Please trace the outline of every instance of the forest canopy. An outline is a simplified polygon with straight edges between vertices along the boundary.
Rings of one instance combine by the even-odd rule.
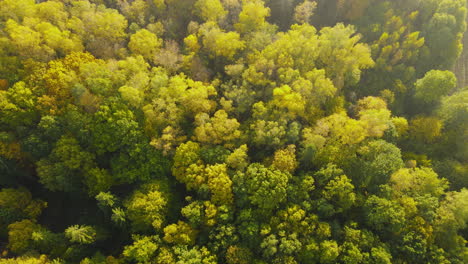
[[[38,264],[61,263],[94,264],[144,263],[155,264],[285,264],[342,263],[347,264],[468,263],[468,88],[459,86],[452,67],[462,52],[467,18],[467,1],[463,0],[34,0],[0,0],[0,255],[0,264]]]

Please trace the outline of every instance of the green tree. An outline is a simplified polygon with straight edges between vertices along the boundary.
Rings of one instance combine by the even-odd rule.
[[[40,229],[40,226],[33,220],[26,219],[21,221],[15,222],[8,226],[8,243],[7,247],[13,252],[17,254],[23,254],[29,250],[33,249],[33,241],[32,236],[34,232]]]
[[[166,216],[168,212],[168,206],[170,202],[170,195],[167,184],[161,181],[157,182],[148,183],[142,186],[132,194],[132,195],[124,204],[127,210],[128,217],[132,224],[133,229],[136,231],[145,231],[153,229],[156,230],[161,230],[165,222]]]
[[[37,162],[37,172],[41,183],[47,188],[51,190],[59,190],[69,192],[77,192],[86,180],[82,178],[85,172],[95,167],[94,159],[94,155],[83,150],[75,138],[67,136],[62,136],[56,144],[50,155],[46,158],[42,159]],[[107,185],[105,182],[103,186]]]
[[[457,80],[454,73],[450,71],[431,70],[425,74],[423,78],[417,80],[415,84],[415,98],[420,101],[427,104],[434,104],[438,102],[442,97],[448,95],[456,86]]]
[[[459,255],[462,259],[466,259],[466,255],[464,252],[464,240],[460,235],[459,230],[460,230],[466,227],[468,212],[467,213],[466,197],[468,193],[466,189],[463,189],[459,192],[449,193],[437,211],[437,217],[434,224],[435,242],[442,248],[455,255]]]
[[[43,264],[56,263],[54,262],[49,260],[47,256],[45,255],[41,255],[38,257],[18,257],[14,259],[13,258],[5,259],[0,260],[0,263],[3,264]]]
[[[264,167],[262,164],[254,163],[248,166],[245,173],[240,172],[233,177],[234,188],[234,192],[238,195],[246,197],[250,202],[252,204],[264,209],[276,209],[286,198],[286,190],[288,182],[291,176],[288,172],[282,172],[276,169]]]
[[[446,141],[445,145],[448,151],[445,151],[446,154],[454,157],[461,161],[466,160],[468,156],[468,147],[464,144],[458,144],[461,142],[465,142],[468,136],[467,129],[468,120],[467,119],[468,108],[466,102],[468,102],[468,90],[462,90],[450,96],[443,98],[442,102],[437,112],[439,117],[444,121],[443,133],[446,135]]]
[[[142,236],[134,235],[133,238],[134,241],[132,245],[129,245],[124,248],[123,254],[126,259],[140,263],[149,263],[155,257],[156,253],[159,248],[161,241],[157,236]]]
[[[227,168],[226,164],[214,164],[216,165],[207,166],[205,170],[206,177],[208,178],[207,181],[208,188],[210,189],[211,195],[211,200],[214,204],[221,205],[227,205],[232,204],[233,200],[232,186],[232,182],[227,172]]]
[[[400,149],[394,145],[383,140],[374,140],[376,141],[371,141],[364,144],[357,149],[357,157],[351,161],[349,170],[352,178],[356,185],[369,188],[373,190],[377,190],[379,185],[387,183],[391,175],[399,169],[403,167],[403,162]]]
[[[24,187],[17,189],[7,188],[0,190],[0,207],[4,214],[12,214],[22,218],[37,219],[40,215],[43,209],[47,208],[47,203],[41,200],[34,200],[30,192],[25,188]],[[4,219],[7,220],[7,218]]]
[[[164,230],[164,235],[163,239],[167,242],[172,244],[181,245],[193,245],[197,236],[197,231],[192,228],[191,226],[186,223],[182,221],[178,221],[176,224],[172,224],[165,227]]]
[[[287,148],[279,150],[275,152],[273,161],[272,166],[282,171],[292,173],[294,172],[298,165],[298,163],[296,160],[296,154],[295,156],[296,149],[295,145],[288,145]]]
[[[395,191],[404,193],[410,196],[422,196],[426,194],[439,198],[444,194],[448,186],[447,180],[439,178],[437,174],[430,168],[426,168],[416,168],[412,169],[404,168],[399,170],[393,174],[390,179],[390,183],[392,187]]]
[[[175,253],[177,256],[177,260],[176,264],[193,264],[200,263],[213,264],[217,263],[216,255],[215,257],[207,248],[195,246],[190,248],[186,246],[181,246],[174,249]]]
[[[228,114],[223,110],[218,110],[214,115],[214,116],[208,119],[207,115],[202,113],[196,116],[195,122],[199,125],[195,128],[195,135],[197,140],[203,143],[218,144],[226,143],[227,144],[235,140],[240,137],[240,132],[238,129],[240,125],[238,121],[234,118],[230,119],[228,118]]]
[[[84,225],[76,225],[68,227],[65,231],[65,235],[70,241],[71,242],[82,244],[91,244],[95,242],[97,236],[96,231],[93,227]]]
[[[0,90],[0,111],[2,114],[0,120],[0,127],[9,128],[14,128],[20,126],[30,125],[37,119],[37,115],[35,111],[36,100],[37,100],[30,88],[28,88],[24,82],[18,82],[12,87],[6,91]]]
[[[358,43],[360,39],[359,35],[354,35],[355,31],[354,26],[345,26],[342,24],[338,24],[332,28],[328,27],[321,29],[319,40],[319,59],[326,71],[328,77],[333,80],[334,83],[337,88],[342,88],[346,84],[355,84],[360,80],[361,69],[366,69],[374,66],[374,62],[371,57],[370,50],[366,44]]]

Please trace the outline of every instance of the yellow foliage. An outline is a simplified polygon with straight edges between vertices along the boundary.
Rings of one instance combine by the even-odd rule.
[[[183,245],[194,245],[197,234],[197,231],[193,229],[190,225],[182,221],[178,221],[178,223],[176,224],[172,224],[164,228],[164,238],[163,236],[164,241],[168,242],[169,243]]]

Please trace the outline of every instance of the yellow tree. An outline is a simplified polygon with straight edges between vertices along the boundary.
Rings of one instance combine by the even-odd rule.
[[[141,29],[137,31],[137,32],[130,36],[130,40],[128,46],[131,52],[137,55],[141,55],[147,60],[153,60],[156,55],[159,51],[162,45],[162,40],[158,38],[155,34],[145,29]]]

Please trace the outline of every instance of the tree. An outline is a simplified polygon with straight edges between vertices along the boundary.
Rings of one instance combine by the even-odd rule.
[[[214,164],[216,165],[207,166],[205,170],[206,177],[208,178],[207,181],[208,188],[210,189],[211,195],[211,200],[214,204],[221,205],[229,205],[233,203],[232,182],[227,172],[227,168],[226,164]]]
[[[141,141],[132,145],[122,149],[120,153],[114,155],[110,161],[111,171],[117,183],[126,183],[138,181],[147,181],[155,179],[160,179],[167,175],[170,165],[167,158],[163,157],[161,152],[150,146],[148,142]]]
[[[193,264],[200,263],[213,264],[217,263],[216,258],[207,248],[195,246],[190,248],[186,246],[180,246],[182,247],[177,247],[174,251],[177,256],[177,260],[176,264]]]
[[[246,264],[251,263],[252,257],[252,252],[251,252],[246,248],[245,248],[238,246],[231,246],[227,249],[226,256],[226,260],[228,264]]]
[[[320,32],[318,52],[319,56],[318,58],[323,67],[326,71],[328,77],[333,80],[335,86],[339,89],[345,86],[345,84],[355,84],[360,80],[361,69],[366,69],[374,66],[374,62],[371,57],[370,50],[366,44],[358,43],[360,39],[360,35],[354,35],[355,31],[354,26],[345,26],[342,24],[338,24],[332,28],[328,27],[322,28]]]
[[[142,103],[144,98],[143,97],[143,91],[137,89],[129,86],[123,86],[119,88],[119,91],[123,99],[129,103],[132,107],[138,108]]]
[[[37,172],[41,183],[47,188],[51,190],[59,190],[69,192],[76,192],[80,189],[78,187],[86,181],[82,178],[85,171],[89,170],[96,166],[94,162],[94,158],[92,154],[83,150],[75,138],[67,136],[62,136],[55,146],[50,155],[46,158],[42,159],[37,162]]]
[[[316,165],[320,167],[329,163],[334,163],[341,166],[346,164],[350,155],[353,155],[354,147],[367,138],[368,134],[367,130],[363,123],[357,120],[347,117],[345,113],[341,112],[318,120],[316,124],[313,128],[306,128],[302,131],[303,137],[302,145],[305,149],[304,154],[308,151],[312,152],[311,157],[305,156],[302,158],[310,158]]]
[[[320,262],[323,263],[333,263],[338,256],[339,254],[339,250],[338,245],[336,241],[330,240],[324,240],[320,245],[321,252],[320,257]]]
[[[468,122],[467,118],[468,114],[468,108],[466,102],[468,102],[468,90],[462,90],[450,96],[443,98],[442,102],[436,114],[444,121],[443,133],[447,135],[447,140],[446,144],[447,150],[446,155],[454,156],[461,161],[468,159],[468,147],[464,144],[459,144],[459,142],[464,142],[468,136],[466,132]]]
[[[450,71],[432,70],[425,74],[423,78],[417,80],[415,84],[415,98],[420,101],[426,104],[434,104],[438,102],[442,97],[447,95],[456,87],[457,81],[455,74]]]
[[[172,224],[165,227],[164,230],[164,234],[165,234],[163,238],[166,242],[173,244],[180,245],[193,245],[197,236],[197,231],[195,230],[186,223],[182,221],[178,221],[176,224]]]
[[[101,105],[98,111],[94,114],[94,118],[92,126],[93,146],[95,148],[96,152],[100,154],[108,152],[114,152],[126,146],[137,143],[141,135],[138,129],[139,126],[135,119],[134,113],[125,106],[117,103],[112,103],[108,105]],[[122,139],[118,142],[113,140],[115,138],[119,138]]]
[[[30,88],[28,88],[24,82],[18,82],[11,88],[6,91],[0,90],[0,111],[2,114],[0,118],[0,127],[11,128],[27,125],[31,125],[36,119],[37,114],[34,110],[36,103],[36,99]]]
[[[310,25],[310,20],[317,6],[317,2],[307,0],[303,0],[305,1],[299,4],[295,7],[294,20],[299,23],[309,23]]]
[[[133,238],[134,241],[132,245],[129,245],[124,248],[123,254],[126,259],[136,261],[140,263],[147,263],[151,261],[155,256],[161,242],[157,236],[142,236],[134,235]]]
[[[274,159],[272,165],[274,167],[282,171],[286,172],[293,173],[298,165],[298,163],[296,160],[296,154],[295,156],[296,149],[295,145],[288,145],[287,148],[276,151],[274,155]]]
[[[194,5],[197,15],[207,22],[210,21],[216,22],[221,21],[224,19],[227,14],[227,12],[224,8],[222,3],[218,0],[198,0]]]
[[[201,114],[197,115],[195,121],[198,125],[195,129],[195,135],[198,141],[203,142],[201,143],[219,144],[225,143],[226,144],[230,143],[240,137],[240,132],[238,129],[240,125],[238,121],[234,118],[229,120],[227,113],[223,110],[218,110],[213,117],[209,118],[206,114]]]
[[[248,156],[247,151],[248,149],[246,144],[242,145],[238,148],[233,151],[226,159],[226,164],[230,167],[234,169],[241,170],[248,166]]]
[[[65,235],[70,241],[71,242],[82,244],[91,244],[95,242],[96,238],[96,231],[93,227],[84,225],[80,226],[80,225],[69,226],[65,231]]]
[[[391,112],[387,109],[387,105],[382,99],[374,97],[366,97],[359,100],[358,103],[358,111],[359,120],[363,122],[363,124],[367,130],[369,136],[374,137],[382,137],[385,131],[389,129]]]
[[[32,234],[41,227],[33,220],[26,219],[21,221],[15,222],[8,226],[8,248],[13,252],[17,254],[22,254],[33,248],[32,247],[33,245]]]
[[[54,262],[49,260],[46,255],[41,255],[38,257],[20,257],[13,259],[14,258],[0,260],[0,263],[3,264],[43,264],[56,263]]]
[[[400,149],[394,145],[383,140],[376,140],[368,142],[357,149],[357,157],[352,161],[349,169],[351,173],[350,174],[356,185],[362,187],[367,187],[373,190],[377,190],[379,185],[387,183],[391,175],[399,169],[403,167],[403,162]]]
[[[466,189],[463,189],[459,192],[455,192],[449,193],[437,211],[437,217],[434,224],[435,242],[442,248],[453,254],[460,254],[459,256],[465,260],[466,256],[463,252],[464,250],[463,239],[459,234],[459,230],[460,230],[466,227],[468,212],[467,213],[466,197],[468,193]]]
[[[434,117],[428,117],[420,116],[422,117],[417,117],[410,121],[409,136],[413,139],[420,142],[429,143],[436,141],[439,136],[440,138],[443,124],[438,118]]]
[[[78,18],[82,21],[77,21],[81,27],[80,32],[85,40],[85,47],[97,57],[109,58],[113,56],[117,49],[126,36],[125,31],[128,25],[126,18],[117,12],[117,10],[108,8],[100,9],[92,4],[80,10]]]
[[[120,5],[120,10],[123,15],[129,20],[129,24],[131,25],[133,24],[137,24],[141,26],[145,26],[148,22],[147,22],[150,18],[151,20],[150,14],[151,6],[151,2],[158,2],[156,1],[151,1],[149,2],[141,0],[137,0],[130,3],[124,3]]]
[[[367,200],[363,208],[366,210],[366,222],[370,227],[376,231],[386,235],[399,232],[403,229],[406,223],[406,215],[404,210],[401,205],[400,206],[396,200],[390,200],[372,195]]]
[[[181,209],[181,212],[184,217],[188,219],[189,223],[193,226],[208,226],[210,227],[215,225],[218,221],[220,217],[221,212],[217,206],[209,201],[204,201],[196,200]]]
[[[244,41],[241,40],[239,33],[235,32],[224,32],[215,25],[208,23],[203,26],[200,30],[203,37],[203,46],[208,52],[213,59],[219,56],[227,58],[228,60],[232,60],[237,53],[243,50],[245,46]]]
[[[345,175],[341,175],[331,180],[324,188],[323,192],[323,197],[331,203],[335,205],[337,209],[335,210],[338,212],[342,212],[348,210],[352,206],[353,206],[356,200],[356,196],[354,192],[354,187],[349,178]]]
[[[403,193],[409,196],[415,197],[416,196],[423,196],[427,194],[434,197],[439,198],[443,195],[448,186],[447,180],[439,178],[438,176],[431,168],[416,168],[412,169],[404,168],[399,170],[393,174],[390,179],[390,184],[395,191],[399,193]]]
[[[454,62],[461,52],[461,47],[462,33],[466,28],[466,13],[465,2],[458,0],[445,0],[438,3],[433,11],[432,15],[424,25],[423,23],[423,30],[430,53],[430,59],[427,59],[428,66],[436,69],[440,68],[445,69],[451,68]]]
[[[0,223],[3,230],[5,224],[7,225],[15,221],[17,221],[23,218],[33,219],[31,220],[37,219],[40,215],[43,209],[47,208],[47,203],[41,200],[33,200],[32,195],[26,188],[23,187],[18,189],[7,188],[0,190],[0,211],[4,217]]]
[[[265,147],[274,148],[283,145],[285,141],[285,133],[286,135],[285,127],[279,123],[275,121],[257,120],[255,123],[251,124],[250,128],[252,135],[251,141],[253,145]]]
[[[273,98],[270,102],[273,109],[278,109],[278,112],[285,112],[284,116],[280,114],[280,117],[285,117],[293,119],[304,114],[305,108],[305,101],[301,94],[294,91],[287,85],[285,85],[280,87],[273,89]]]
[[[156,132],[170,126],[174,129],[178,128],[187,121],[183,117],[195,118],[196,115],[202,113],[211,113],[215,108],[216,103],[212,99],[217,93],[215,88],[211,85],[206,85],[201,82],[194,81],[182,74],[169,78],[167,85],[162,85],[157,88],[152,102],[143,108],[145,115],[147,126],[157,128]],[[156,77],[166,79],[164,75],[154,76]]]
[[[187,171],[190,166],[197,165],[201,165],[201,162],[199,154],[200,149],[200,145],[195,142],[189,141],[182,144],[177,148],[173,159],[174,161],[172,169],[172,173],[176,178],[179,181],[186,184],[189,189],[192,188],[187,184],[188,182],[187,176]]]
[[[153,33],[145,29],[141,29],[134,34],[130,36],[130,41],[128,45],[130,51],[136,55],[141,55],[146,59],[151,61],[155,57],[162,45],[162,41]]]
[[[244,1],[242,6],[242,10],[239,15],[239,22],[236,24],[234,26],[239,33],[244,34],[259,30],[265,27],[267,23],[266,19],[270,14],[270,9],[264,6],[264,1],[252,0],[253,1],[248,1]]]
[[[234,187],[234,191],[237,195],[246,196],[250,203],[257,206],[262,209],[276,209],[286,198],[286,188],[291,175],[287,172],[282,172],[273,168],[267,168],[262,165],[257,163],[253,163],[248,166],[245,173],[241,172],[237,173],[233,178]]]
[[[144,185],[138,190],[136,190],[128,200],[124,204],[127,210],[128,219],[132,222],[132,228],[136,231],[145,231],[153,229],[156,230],[162,230],[168,211],[168,205],[170,202],[170,195],[165,182],[152,182]]]

